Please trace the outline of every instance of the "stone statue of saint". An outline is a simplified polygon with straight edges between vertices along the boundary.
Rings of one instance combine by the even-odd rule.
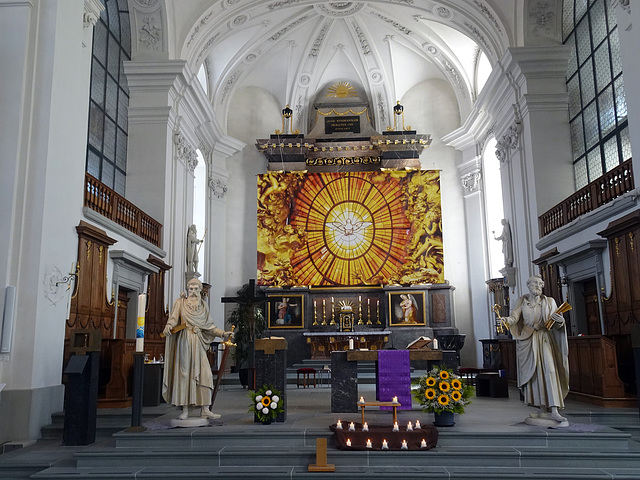
[[[502,249],[504,260],[505,267],[512,267],[514,259],[513,252],[512,238],[511,231],[509,223],[507,219],[502,219],[501,221],[503,228],[501,235],[498,237],[493,236],[495,240],[502,241]]]
[[[216,418],[220,417],[209,410],[214,385],[212,371],[207,356],[207,349],[217,336],[226,340],[233,337],[233,332],[222,330],[216,327],[206,304],[201,297],[202,284],[199,279],[193,278],[187,283],[188,296],[182,295],[175,303],[163,332],[166,337],[165,354],[165,363],[162,393],[166,402],[177,406],[181,406],[183,410],[178,419],[187,420],[190,406],[199,406],[201,418]],[[183,330],[175,331],[176,326],[184,326]]]
[[[557,308],[555,300],[542,294],[544,282],[540,276],[532,276],[526,281],[530,293],[519,298],[511,315],[502,319],[507,324],[513,337],[516,341],[517,371],[517,381],[524,397],[524,404],[538,407],[540,412],[532,413],[525,423],[552,427],[568,425],[567,419],[559,414],[558,410],[564,408],[564,400],[569,390],[568,343],[564,318],[560,313],[556,313]]]
[[[187,272],[195,274],[195,276],[199,276],[198,267],[198,261],[199,245],[202,241],[197,238],[197,233],[196,226],[197,225],[193,224],[188,228],[187,237],[186,254]]]

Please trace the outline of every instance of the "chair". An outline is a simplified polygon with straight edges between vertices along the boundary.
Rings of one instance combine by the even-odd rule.
[[[311,375],[313,375],[313,385],[316,389],[316,371],[314,368],[306,367],[297,369],[297,387],[299,388],[301,384],[300,382],[302,374],[302,381],[303,389],[310,385]]]

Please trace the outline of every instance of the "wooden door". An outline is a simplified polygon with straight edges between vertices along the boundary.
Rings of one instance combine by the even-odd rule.
[[[118,294],[118,305],[116,325],[116,339],[126,339],[126,334],[127,316],[129,297],[127,291],[120,287]]]
[[[583,282],[583,296],[587,325],[587,335],[600,335],[602,334],[599,316],[597,292],[596,282],[595,279],[591,279]]]

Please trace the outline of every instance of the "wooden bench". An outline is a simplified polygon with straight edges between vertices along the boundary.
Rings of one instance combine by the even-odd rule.
[[[357,404],[361,409],[362,422],[363,426],[365,422],[365,417],[364,413],[365,411],[365,407],[372,406],[376,406],[380,407],[387,406],[393,407],[393,419],[394,425],[397,421],[397,409],[401,404],[398,402],[388,401],[360,402],[360,400]]]

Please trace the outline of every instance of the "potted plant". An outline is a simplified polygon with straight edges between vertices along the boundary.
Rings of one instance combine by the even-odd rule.
[[[234,361],[238,371],[242,385],[246,387],[254,388],[253,384],[249,385],[249,378],[254,379],[250,372],[250,367],[252,367],[253,344],[254,340],[262,335],[266,329],[267,325],[262,309],[257,307],[255,303],[252,303],[253,296],[252,285],[247,282],[241,289],[237,291],[238,301],[237,307],[228,315],[227,320],[228,324],[235,325],[234,335],[234,341],[236,345],[233,355]]]
[[[248,392],[252,402],[248,411],[254,413],[257,418],[264,424],[268,424],[275,420],[278,414],[282,413],[284,409],[282,394],[270,385],[263,385],[260,389],[254,392]]]
[[[414,382],[413,396],[420,404],[424,412],[434,413],[436,426],[454,426],[454,413],[462,414],[469,403],[474,390],[472,386],[464,384],[459,376],[450,369],[443,366],[436,366]]]

